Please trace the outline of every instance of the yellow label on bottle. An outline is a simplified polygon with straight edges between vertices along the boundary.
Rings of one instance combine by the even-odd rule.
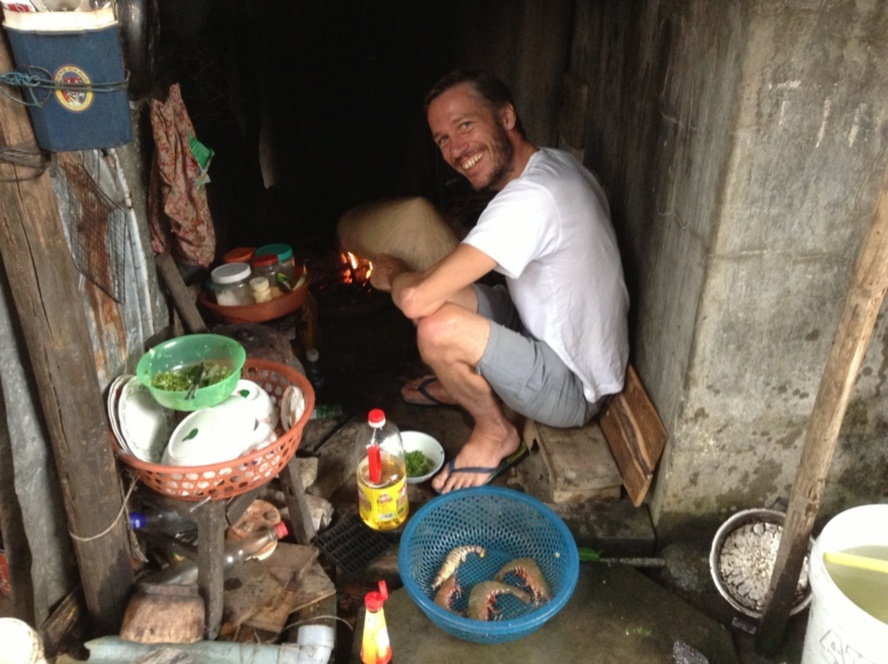
[[[368,472],[368,459],[363,459],[358,467],[357,474],[359,513],[362,520],[369,526],[377,530],[388,530],[396,528],[406,521],[409,511],[406,478],[406,466],[395,457],[383,452],[381,480],[379,484],[370,483]]]

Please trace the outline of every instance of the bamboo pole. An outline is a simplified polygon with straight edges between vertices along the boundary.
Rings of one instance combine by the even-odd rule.
[[[756,651],[770,655],[778,652],[784,636],[798,581],[838,436],[851,393],[867,349],[888,285],[888,170],[886,170],[873,218],[853,272],[843,312],[823,374],[807,429],[805,442],[789,501],[785,523],[770,584],[768,602],[757,631]]]

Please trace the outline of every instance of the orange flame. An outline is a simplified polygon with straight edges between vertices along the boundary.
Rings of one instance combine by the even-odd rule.
[[[341,253],[341,260],[343,264],[343,275],[342,280],[344,284],[360,283],[364,283],[368,282],[372,273],[373,266],[371,261],[360,258],[351,252]]]

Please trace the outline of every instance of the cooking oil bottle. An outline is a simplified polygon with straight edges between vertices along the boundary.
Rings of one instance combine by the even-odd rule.
[[[409,511],[407,492],[405,454],[399,430],[394,424],[386,420],[383,410],[377,408],[369,411],[367,423],[359,429],[356,442],[358,499],[360,517],[371,528],[382,531],[395,529],[406,521]]]

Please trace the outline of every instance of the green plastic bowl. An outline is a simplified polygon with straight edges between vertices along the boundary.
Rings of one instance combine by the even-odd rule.
[[[206,334],[193,334],[175,338],[160,344],[150,350],[139,360],[136,371],[139,381],[145,386],[160,405],[177,411],[193,411],[219,404],[232,394],[241,375],[241,371],[246,361],[246,351],[240,343],[233,339],[222,335]],[[228,371],[225,378],[206,386],[198,388],[191,399],[185,399],[189,390],[166,390],[153,386],[153,379],[160,372],[186,371],[205,361],[207,374],[216,374],[221,368]]]

